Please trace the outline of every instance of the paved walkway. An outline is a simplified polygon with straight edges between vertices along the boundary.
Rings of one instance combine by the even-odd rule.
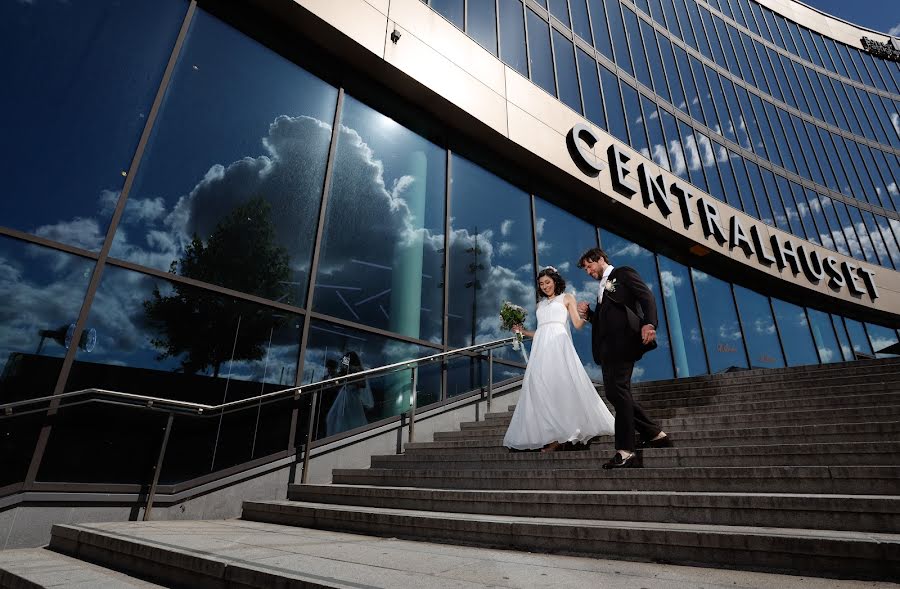
[[[598,588],[639,589],[661,587],[668,589],[783,589],[787,588],[818,589],[900,589],[900,585],[892,583],[837,580],[649,563],[618,561],[445,545],[275,525],[238,520],[219,521],[133,522],[82,525],[77,528],[99,532],[114,542],[124,541],[167,552],[172,551],[243,569],[250,578],[257,572],[341,588],[480,588],[485,587],[520,588]],[[25,577],[45,587],[147,587],[151,585],[40,549],[0,552],[0,569]]]

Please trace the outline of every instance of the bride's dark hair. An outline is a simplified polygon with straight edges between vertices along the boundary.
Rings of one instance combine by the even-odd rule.
[[[554,295],[562,294],[565,290],[566,282],[556,270],[555,268],[547,267],[540,271],[537,277],[536,284],[539,283],[540,279],[545,276],[550,277],[554,283]],[[538,300],[547,296],[543,292],[538,285],[536,288]]]

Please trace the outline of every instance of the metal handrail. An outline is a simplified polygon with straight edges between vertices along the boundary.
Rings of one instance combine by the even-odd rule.
[[[24,406],[33,405],[92,394],[123,399],[132,403],[135,407],[160,409],[167,406],[177,409],[188,409],[199,414],[213,414],[247,404],[291,396],[295,398],[332,386],[336,386],[369,378],[376,374],[392,372],[434,362],[455,356],[502,347],[513,342],[514,336],[423,357],[365,370],[304,385],[291,387],[272,392],[230,402],[214,405],[195,403],[165,398],[94,388],[83,389],[54,395],[23,400],[0,405],[0,416],[8,416],[13,414],[15,409]]]
[[[25,406],[51,402],[51,410],[59,400],[96,395],[74,404],[94,401],[122,404],[145,410],[168,411],[168,416],[145,505],[143,519],[149,520],[176,411],[185,411],[193,415],[212,415],[231,410],[242,405],[291,397],[298,399],[303,395],[311,394],[309,421],[303,453],[301,482],[306,483],[308,479],[310,452],[320,391],[328,388],[346,384],[380,375],[407,369],[411,370],[408,441],[413,442],[417,399],[418,368],[422,365],[440,361],[457,356],[470,356],[488,350],[488,379],[486,405],[489,413],[492,405],[494,349],[505,346],[516,340],[510,337],[370,369],[324,380],[301,386],[297,386],[217,405],[209,405],[95,388],[85,389],[49,396],[19,401],[0,405],[0,417],[14,415],[14,410]],[[95,398],[98,396],[113,397],[116,401]],[[291,440],[294,434],[294,426],[292,425]],[[29,413],[33,410],[18,413]]]

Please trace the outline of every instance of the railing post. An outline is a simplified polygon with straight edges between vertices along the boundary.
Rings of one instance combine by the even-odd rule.
[[[417,381],[418,365],[414,365],[411,370],[411,380],[410,409],[408,442],[414,442],[415,428],[415,416],[417,400]]]
[[[489,349],[488,368],[488,383],[487,402],[486,415],[491,412],[492,404],[493,378],[493,349]]]
[[[307,433],[304,449],[303,466],[301,476],[301,484],[306,484],[308,480],[308,475],[310,454],[313,431],[315,423],[316,411],[320,390],[316,390],[312,395]]]
[[[155,495],[166,451],[169,438],[173,423],[174,416],[174,412],[169,412],[167,422],[165,427],[164,434],[154,471],[152,480],[144,510],[143,521],[149,521]]]

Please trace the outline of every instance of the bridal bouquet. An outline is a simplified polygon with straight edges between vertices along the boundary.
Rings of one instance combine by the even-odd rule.
[[[527,313],[524,308],[507,301],[503,303],[500,311],[501,327],[506,330],[512,330],[513,326],[524,323]],[[516,339],[513,345],[513,349],[519,350],[523,337],[521,332],[516,333]]]

